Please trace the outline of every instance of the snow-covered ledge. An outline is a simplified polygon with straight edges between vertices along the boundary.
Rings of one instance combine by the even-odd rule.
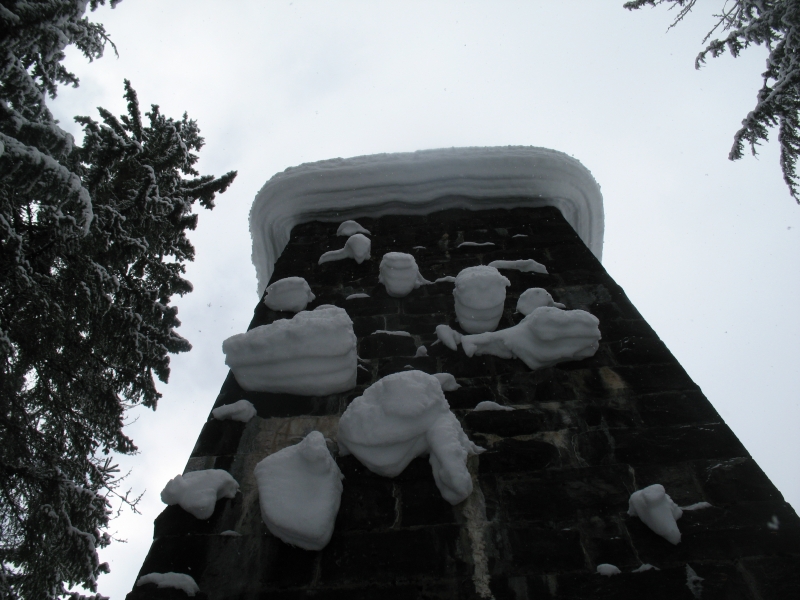
[[[342,159],[334,159],[300,165],[273,176],[257,194],[250,212],[250,228],[253,244],[252,259],[257,271],[259,296],[263,293],[272,273],[275,262],[287,244],[294,225],[316,220],[336,222],[363,216],[377,217],[389,214],[420,215],[451,208],[479,209],[551,206],[557,207],[598,259],[602,257],[604,223],[602,198],[599,186],[590,173],[579,161],[561,152],[538,147],[470,147],[418,151],[413,153],[381,154]]]

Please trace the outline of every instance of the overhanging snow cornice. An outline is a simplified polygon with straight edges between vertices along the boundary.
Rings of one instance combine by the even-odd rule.
[[[253,243],[252,259],[257,271],[259,296],[267,285],[275,263],[288,242],[292,228],[298,224],[315,220],[338,221],[366,216],[377,217],[389,214],[426,214],[450,208],[479,209],[552,206],[557,207],[597,258],[602,258],[604,219],[602,197],[599,186],[590,173],[579,161],[561,152],[537,147],[476,147],[427,150],[410,153],[381,154],[342,159],[333,159],[292,167],[272,177],[257,194],[250,212],[250,229]]]

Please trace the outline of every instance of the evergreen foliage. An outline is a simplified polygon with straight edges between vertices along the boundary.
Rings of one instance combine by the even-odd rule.
[[[127,114],[119,118],[100,108],[101,122],[79,116],[85,135],[82,147],[56,124],[46,105],[46,96],[55,97],[58,84],[78,85],[78,79],[61,64],[66,46],[73,43],[90,60],[102,56],[108,38],[102,26],[83,17],[88,6],[93,10],[105,0],[0,0],[0,361],[0,598],[81,597],[67,591],[77,584],[96,592],[97,577],[109,567],[99,562],[96,550],[111,542],[107,531],[113,503],[135,505],[136,500],[118,492],[121,481],[108,453],[135,453],[136,445],[122,432],[125,409],[138,403],[155,409],[159,397],[153,376],[167,382],[170,353],[189,351],[190,344],[174,331],[180,324],[170,298],[193,289],[182,276],[195,251],[185,233],[197,224],[194,202],[213,209],[215,195],[226,190],[236,173],[217,178],[199,175],[194,166],[203,141],[194,120],[166,118],[155,105],[142,117],[133,87],[126,81]]]
[[[729,33],[725,38],[712,40],[696,58],[695,67],[700,68],[709,56],[716,57],[728,51],[735,57],[752,44],[766,46],[769,50],[766,71],[762,74],[763,84],[757,95],[756,107],[742,120],[742,126],[735,134],[729,160],[736,160],[742,157],[747,145],[753,155],[757,155],[757,146],[768,139],[769,128],[777,127],[780,147],[780,162],[784,178],[792,196],[800,204],[800,181],[796,169],[797,161],[800,154],[800,0],[725,0],[716,25],[702,42],[707,43],[718,28]],[[679,11],[671,27],[681,21],[695,5],[697,0],[636,0],[625,3],[624,7],[633,10],[647,5],[654,6],[670,1]]]

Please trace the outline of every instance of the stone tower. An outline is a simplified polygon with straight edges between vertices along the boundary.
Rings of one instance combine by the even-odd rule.
[[[343,308],[352,321],[359,361],[354,389],[322,396],[244,390],[230,373],[213,408],[248,399],[258,414],[247,422],[208,418],[184,472],[226,470],[240,485],[238,494],[217,501],[210,519],[197,519],[178,505],[168,506],[155,522],[154,542],[139,574],[176,572],[190,575],[200,588],[195,597],[232,600],[323,598],[363,599],[714,598],[758,600],[800,598],[800,520],[601,264],[604,211],[598,185],[581,163],[560,153],[538,148],[475,148],[373,156],[304,165],[274,176],[258,194],[251,212],[253,255],[262,295],[268,284],[289,277],[304,277],[316,297],[306,310],[325,304]],[[339,419],[356,398],[390,374],[416,371],[451,374],[459,386],[442,392],[468,439],[486,450],[465,459],[473,490],[466,499],[453,505],[444,499],[426,454],[413,459],[399,475],[389,478],[374,473],[336,445]],[[452,349],[436,334],[439,324],[461,331],[454,309],[453,277],[472,265],[533,259],[547,272],[500,269],[509,282],[498,331],[519,325],[524,316],[514,310],[522,292],[541,287],[568,311],[586,311],[598,319],[601,341],[593,356],[534,369],[519,358],[465,352],[466,344]],[[321,551],[303,550],[272,535],[262,519],[254,470],[261,460],[298,443],[314,430],[322,433],[344,479],[333,535]],[[677,521],[682,540],[675,545],[646,525],[646,517],[628,514],[631,494],[660,483],[683,514]],[[391,297],[379,282],[381,257],[392,251],[412,255],[425,282],[404,297]],[[371,259],[359,263],[350,258],[318,264],[323,253],[342,248],[346,238],[336,236],[339,224],[353,218],[369,232]],[[134,587],[127,599],[185,597],[185,592],[149,583]],[[294,317],[294,312],[275,312],[259,301],[249,329]],[[500,410],[472,410],[486,400]]]

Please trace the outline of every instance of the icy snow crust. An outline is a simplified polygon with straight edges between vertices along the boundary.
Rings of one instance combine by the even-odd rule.
[[[545,306],[566,309],[565,305],[560,303],[555,302],[551,295],[544,288],[529,288],[520,295],[516,307],[517,312],[527,315],[537,308]]]
[[[365,390],[363,395],[355,399],[344,412],[339,422],[338,439],[340,454],[345,455],[351,453],[370,470],[382,476],[394,477],[400,474],[413,458],[429,453],[435,482],[445,500],[454,505],[466,499],[472,491],[472,480],[466,466],[467,456],[485,451],[469,440],[445,399],[439,379],[422,371],[412,370],[386,376]]]
[[[139,578],[136,583],[136,587],[150,583],[156,584],[158,588],[172,588],[182,590],[189,596],[194,597],[199,590],[199,586],[191,576],[185,574],[172,572],[166,573],[150,573]]]
[[[653,531],[673,544],[678,544],[681,540],[681,534],[678,528],[676,520],[682,516],[683,510],[676,505],[665,491],[664,487],[659,484],[655,484],[635,492],[629,498],[629,515],[638,517]]]
[[[258,463],[254,471],[258,487],[262,517],[270,532],[285,542],[309,550],[322,550],[330,541],[341,500],[343,475],[328,450],[322,433],[313,430],[299,444],[285,448],[265,458]]]
[[[520,358],[531,370],[554,365],[560,362],[583,359],[594,355],[599,346],[600,335],[598,319],[589,313],[581,310],[564,311],[554,307],[540,307],[531,312],[516,326],[499,331],[462,336],[461,343],[467,356],[490,354],[502,358]]]
[[[356,338],[351,320],[344,309],[324,304],[312,311],[301,311],[291,319],[282,319],[233,336],[223,342],[223,351],[236,379],[243,389],[250,391],[281,392],[310,396],[334,394],[352,389],[356,384]]]
[[[267,287],[264,302],[268,308],[277,311],[289,311],[297,313],[305,309],[307,305],[316,298],[305,279],[301,277],[288,277],[278,280]]]
[[[228,405],[224,405],[212,410],[212,416],[218,420],[232,420],[247,423],[258,413],[252,403],[243,399]]]
[[[598,258],[602,257],[604,220],[601,190],[588,170],[578,161],[563,153],[543,148],[519,147],[456,148],[333,159],[291,168],[272,177],[257,194],[250,212],[250,231],[253,242],[252,259],[257,271],[259,295],[263,291],[272,274],[275,261],[288,243],[292,228],[298,224],[316,220],[335,222],[359,216],[378,217],[388,214],[425,214],[452,208],[481,209],[552,206],[559,209],[581,238]]]
[[[168,505],[178,504],[185,510],[197,518],[203,520],[210,518],[213,513],[217,500],[223,498],[234,498],[240,486],[227,471],[214,469],[189,472],[183,475],[178,475],[169,481],[161,493],[161,501]]]
[[[319,259],[318,264],[349,258],[352,258],[359,264],[370,258],[371,242],[367,237],[359,233],[356,233],[348,238],[343,249],[325,252]]]
[[[421,285],[429,283],[420,274],[415,258],[410,254],[398,252],[390,252],[383,255],[380,265],[379,283],[383,283],[389,296],[397,298],[405,297],[412,291]]]

